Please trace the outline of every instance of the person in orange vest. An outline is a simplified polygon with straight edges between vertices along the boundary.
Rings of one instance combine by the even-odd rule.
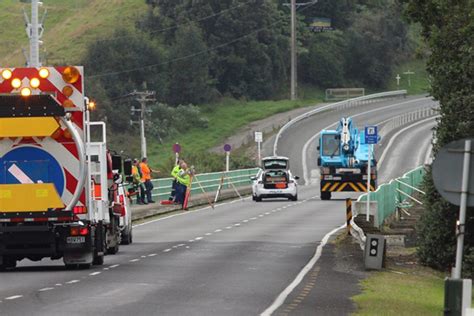
[[[139,166],[139,162],[138,158],[133,160],[132,170],[133,184],[137,191],[137,204],[147,204],[149,203],[145,201],[145,195],[146,191],[144,183],[142,181],[142,176],[141,171]]]
[[[153,185],[151,181],[151,173],[154,172],[148,165],[146,156],[144,157],[139,165],[140,171],[141,169],[142,178],[142,182],[144,183],[146,191],[147,202],[150,203],[155,203],[155,201],[153,201],[152,196]]]

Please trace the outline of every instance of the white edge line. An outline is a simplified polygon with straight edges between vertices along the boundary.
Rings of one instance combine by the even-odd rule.
[[[323,247],[326,245],[329,239],[333,234],[347,226],[344,224],[339,227],[332,230],[332,231],[325,235],[320,244],[317,248],[314,255],[310,260],[303,268],[292,282],[283,290],[269,307],[259,315],[263,316],[269,316],[274,312],[283,304],[290,293],[299,285],[306,275],[314,266],[321,256]]]
[[[6,297],[5,300],[12,300],[17,299],[23,297],[23,295],[13,295],[15,296]]]
[[[165,220],[179,216],[190,215],[195,213],[198,212],[210,209],[212,207],[208,206],[203,208],[194,210],[192,212],[188,212],[170,215],[162,218],[160,218],[153,220],[147,221],[143,223],[132,225],[133,228],[138,227],[150,224],[156,222]],[[218,207],[239,202],[242,200],[239,199],[228,202],[216,204],[214,207]],[[250,197],[247,197],[242,199],[243,202],[243,200],[250,199]],[[155,215],[159,215],[161,214],[157,214]]]
[[[393,145],[393,143],[398,137],[401,134],[407,130],[414,127],[418,125],[420,125],[437,118],[439,116],[434,116],[423,120],[419,121],[407,126],[399,131],[391,137],[389,142],[381,156],[378,162],[378,165],[382,165],[383,161],[384,161],[389,148]]]

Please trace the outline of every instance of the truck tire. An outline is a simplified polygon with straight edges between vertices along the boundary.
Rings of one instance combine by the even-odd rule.
[[[121,237],[121,244],[124,245],[128,245],[132,243],[132,228],[131,228],[127,231],[129,232],[123,232],[122,236]]]
[[[3,259],[3,263],[4,264],[0,265],[0,271],[5,271],[3,270],[11,269],[15,268],[17,263],[16,259],[12,258],[13,257],[4,256]]]
[[[107,249],[107,254],[111,254],[113,255],[118,253],[119,249],[119,244],[116,244],[115,246],[108,248]]]
[[[331,192],[321,192],[320,194],[321,200],[330,200],[331,198]]]

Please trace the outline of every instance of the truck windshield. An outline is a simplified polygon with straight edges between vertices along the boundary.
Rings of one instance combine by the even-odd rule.
[[[337,135],[323,135],[322,138],[322,155],[325,156],[336,156],[340,154],[340,143],[338,139],[337,140]]]

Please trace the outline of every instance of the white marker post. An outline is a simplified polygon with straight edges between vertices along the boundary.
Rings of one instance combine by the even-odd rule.
[[[224,150],[226,153],[226,173],[228,173],[230,168],[229,169],[230,165],[230,157],[231,145],[229,144],[225,144],[224,146]]]

